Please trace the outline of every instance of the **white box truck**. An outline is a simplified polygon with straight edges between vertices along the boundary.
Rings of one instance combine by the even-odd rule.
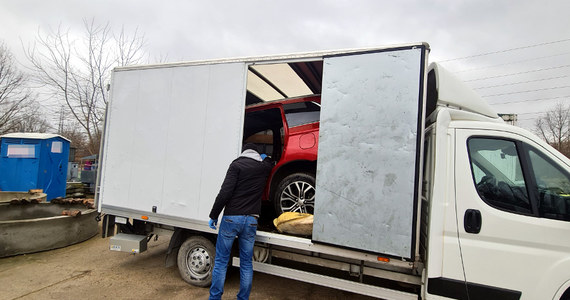
[[[291,166],[315,173],[314,220],[312,236],[283,235],[269,227],[257,232],[253,270],[386,299],[570,299],[570,161],[532,133],[504,123],[486,102],[438,64],[428,65],[429,45],[422,43],[399,46],[116,68],[113,72],[98,176],[97,205],[103,217],[103,237],[111,237],[111,250],[137,252],[146,249],[145,241],[153,235],[170,237],[166,264],[177,263],[183,280],[198,286],[210,285],[216,232],[208,227],[208,215],[230,162],[238,156],[247,130],[246,104],[313,94],[320,98],[318,134],[308,140],[311,147],[318,139],[318,156],[312,169],[304,165]],[[278,102],[266,102],[277,109],[277,121],[284,123],[271,132],[270,145],[278,166],[292,144],[307,145],[306,134],[297,139],[284,139],[292,122]],[[239,266],[239,258],[234,256],[232,265]],[[269,196],[276,185],[268,184]]]

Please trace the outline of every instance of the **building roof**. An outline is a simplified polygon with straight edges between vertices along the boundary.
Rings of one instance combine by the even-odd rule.
[[[17,138],[36,139],[40,139],[44,140],[45,139],[49,139],[57,137],[59,137],[66,140],[70,142],[70,140],[60,135],[55,134],[43,133],[34,133],[26,132],[24,133],[10,133],[0,136],[0,138]]]

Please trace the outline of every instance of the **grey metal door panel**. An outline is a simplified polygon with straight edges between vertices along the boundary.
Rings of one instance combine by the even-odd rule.
[[[313,240],[363,250],[409,258],[412,251],[416,164],[416,149],[418,145],[418,121],[421,117],[421,87],[424,59],[422,47],[400,50],[325,58],[324,63],[322,102],[316,184],[317,190],[313,234]]]

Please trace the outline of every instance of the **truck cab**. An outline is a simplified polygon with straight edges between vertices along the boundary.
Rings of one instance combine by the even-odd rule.
[[[433,65],[428,78],[428,86],[433,84],[431,91],[440,94],[436,97],[428,92],[428,108],[431,96],[439,100],[427,120],[423,194],[424,220],[427,224],[427,250],[425,254],[428,295],[434,295],[462,299],[569,299],[570,262],[568,255],[570,248],[570,160],[528,131],[502,122],[486,103],[470,92],[453,95],[454,91],[471,91],[457,88],[463,85],[440,67]]]

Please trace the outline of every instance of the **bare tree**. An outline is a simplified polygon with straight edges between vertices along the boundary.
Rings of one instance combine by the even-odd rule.
[[[9,51],[5,44],[0,42],[0,135],[10,132],[19,131],[19,124],[25,120],[24,111],[34,100],[29,89],[26,85],[26,76],[16,68],[16,63],[12,55]]]
[[[33,102],[24,107],[21,111],[18,118],[14,119],[14,131],[21,132],[38,132],[42,133],[47,132],[53,129],[50,123],[46,118],[40,106],[37,102]]]
[[[59,134],[68,138],[71,142],[71,147],[76,148],[76,152],[75,155],[76,159],[82,157],[92,155],[86,150],[88,149],[87,145],[87,141],[85,135],[80,126],[76,126],[76,122],[71,122],[65,126],[61,129]]]
[[[566,106],[561,101],[543,115],[538,117],[535,122],[535,130],[538,135],[555,148],[567,156],[570,154],[570,106]]]
[[[74,39],[68,31],[62,30],[61,26],[55,31],[50,31],[46,34],[38,33],[35,44],[27,49],[26,54],[34,72],[34,77],[48,92],[52,97],[64,103],[70,113],[85,133],[87,137],[87,149],[90,154],[98,153],[103,119],[107,102],[107,92],[105,87],[109,80],[110,72],[113,67],[138,63],[142,58],[142,49],[145,39],[136,31],[131,35],[126,34],[124,28],[117,35],[113,34],[109,23],[102,25],[96,25],[94,21],[84,21],[85,36],[81,39]]]

